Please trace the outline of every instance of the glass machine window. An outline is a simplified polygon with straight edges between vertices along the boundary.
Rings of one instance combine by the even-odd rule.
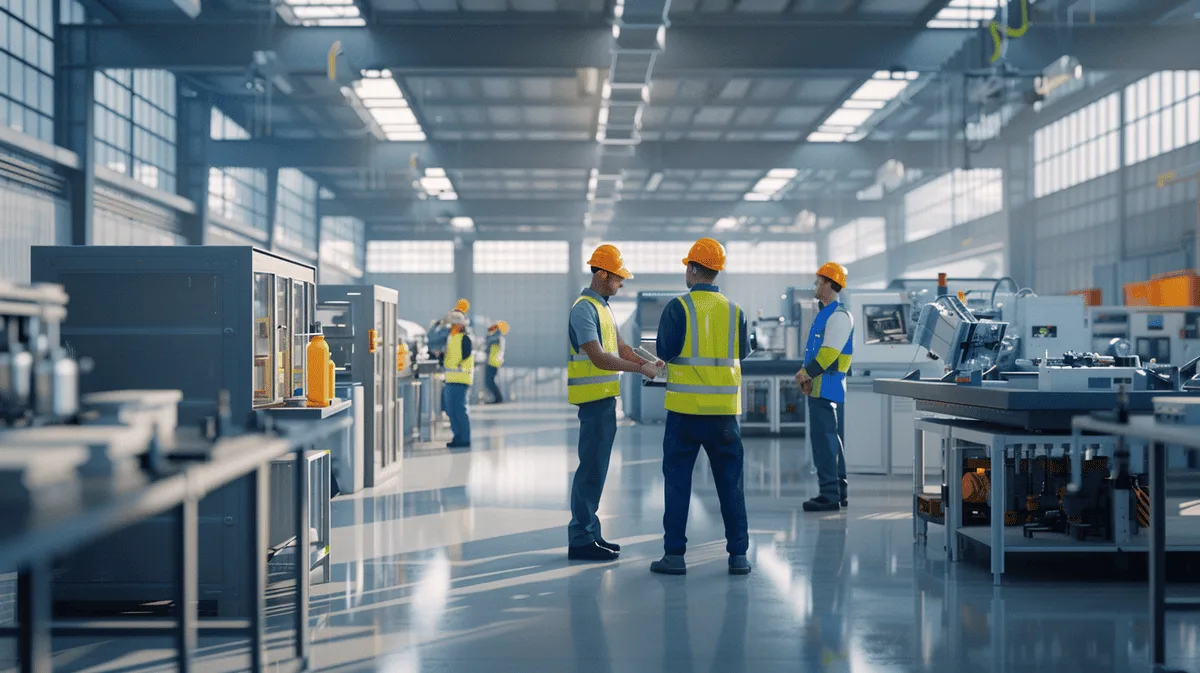
[[[275,402],[274,385],[271,373],[275,371],[274,349],[274,316],[273,287],[274,275],[265,273],[255,273],[253,284],[254,320],[254,407],[267,406]]]
[[[292,357],[291,388],[295,397],[304,395],[306,378],[307,352],[308,335],[311,331],[309,304],[312,292],[304,281],[292,280],[292,315],[290,340]]]

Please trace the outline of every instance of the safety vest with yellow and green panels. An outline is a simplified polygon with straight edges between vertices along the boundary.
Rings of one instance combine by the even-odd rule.
[[[469,386],[473,384],[474,365],[474,358],[472,353],[463,353],[463,346],[464,332],[458,332],[450,336],[447,342],[447,347],[443,363],[446,383],[461,384]]]
[[[593,364],[587,354],[575,348],[568,340],[569,349],[568,370],[568,400],[570,404],[577,405],[620,396],[620,383],[619,372],[602,369]],[[578,298],[573,307],[583,301],[589,302],[596,308],[600,330],[600,344],[603,351],[614,355],[618,353],[618,341],[616,323],[609,307],[592,297],[584,295]]]
[[[686,315],[686,332],[681,355],[668,363],[665,409],[679,413],[693,415],[738,415],[741,411],[741,379],[739,322],[742,309],[718,292],[694,291],[680,297]]]

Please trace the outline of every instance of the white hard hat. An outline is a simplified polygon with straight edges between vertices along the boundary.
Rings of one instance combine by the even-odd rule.
[[[447,322],[452,325],[466,325],[467,323],[466,316],[462,312],[456,311],[451,311],[447,316]]]

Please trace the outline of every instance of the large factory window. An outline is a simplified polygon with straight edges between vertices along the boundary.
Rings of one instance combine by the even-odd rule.
[[[1200,141],[1200,71],[1166,71],[1155,73],[1125,88],[1125,164],[1129,166]]]
[[[843,264],[848,264],[860,259],[886,252],[886,220],[882,218],[858,218],[829,232],[828,239],[828,256]]]
[[[435,241],[369,241],[367,245],[366,258],[366,265],[368,273],[399,274],[448,274],[454,272],[454,241],[437,240]]]
[[[0,124],[47,142],[53,142],[54,86],[53,3],[48,0],[37,2],[8,2],[0,6],[0,81]]]
[[[318,189],[316,182],[297,169],[286,168],[278,170],[275,222],[275,242],[299,251],[317,252],[317,235],[316,208]]]
[[[905,196],[905,240],[909,242],[920,240],[956,226],[999,212],[1003,209],[1003,171],[999,169],[957,169],[913,190]]]
[[[687,255],[692,242],[686,241],[613,241],[593,239],[584,241],[582,250],[583,272],[589,272],[587,262],[595,248],[602,243],[608,243],[616,246],[621,252],[626,267],[634,274],[679,274],[684,270],[680,262]]]
[[[265,232],[268,226],[267,205],[267,175],[264,169],[238,168],[214,168],[209,168],[208,199],[208,211],[231,221]],[[214,140],[247,140],[251,135],[243,128],[216,108],[212,110],[210,138]]]
[[[95,141],[96,163],[129,176],[150,187],[173,193],[176,187],[176,83],[173,73],[161,70],[103,70],[95,73]]]
[[[364,233],[365,226],[362,220],[352,217],[323,217],[322,221],[319,257],[322,266],[333,266],[355,276],[361,277],[364,264]]]
[[[473,269],[476,274],[566,274],[569,270],[569,244],[565,241],[475,241],[473,251]]]
[[[815,273],[817,266],[816,242],[800,241],[791,241],[764,243],[744,241],[734,241],[727,244],[728,263],[727,268],[731,273],[744,274],[804,274]]]
[[[1034,195],[1039,198],[1077,185],[1108,174],[1119,168],[1119,143],[1121,125],[1118,94],[1112,94],[1037,130],[1034,136]]]

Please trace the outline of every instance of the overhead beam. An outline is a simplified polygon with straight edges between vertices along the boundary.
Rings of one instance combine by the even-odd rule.
[[[405,201],[394,198],[360,199],[335,199],[322,202],[322,214],[329,216],[352,216],[372,223],[391,222],[432,222],[457,216],[469,216],[478,220],[510,220],[520,222],[560,221],[564,223],[581,223],[589,203],[581,196],[575,199],[542,200],[536,199],[478,199],[455,201]],[[803,210],[811,210],[822,216],[835,216],[840,219],[852,219],[858,217],[886,217],[885,205],[881,202],[834,202],[826,200],[797,200],[770,202],[720,201],[673,201],[625,200],[615,204],[613,223],[668,218],[716,219],[728,216],[762,219],[774,218],[793,219]]]
[[[209,149],[210,165],[224,167],[321,169],[326,168],[403,169],[415,165],[459,169],[536,169],[591,170],[601,149],[597,143],[585,141],[466,141],[422,143],[397,143],[314,139],[296,140],[213,141]],[[934,169],[944,168],[945,144],[937,141],[892,143],[867,140],[855,143],[811,143],[696,141],[644,142],[634,147],[617,148],[617,154],[606,157],[606,163],[627,170],[766,170],[771,168],[875,170],[890,159],[898,159],[911,168]],[[990,165],[986,154],[980,157],[983,166]],[[1000,167],[1000,157],[993,162]]]
[[[606,22],[594,21],[550,25],[513,23],[501,25],[446,23],[383,25],[358,28],[278,27],[266,38],[255,23],[181,23],[63,26],[62,33],[86,32],[89,46],[88,63],[66,63],[101,68],[159,68],[177,71],[244,72],[256,50],[272,50],[295,72],[326,72],[329,44],[341,39],[347,68],[444,69],[606,68],[611,64],[612,33]],[[869,71],[894,67],[925,72],[940,72],[972,66],[952,57],[976,30],[930,30],[920,26],[845,23],[781,22],[767,23],[675,23],[670,29],[665,50],[657,57],[656,72],[783,70]],[[1200,68],[1200,50],[1195,49],[1195,29],[1188,25],[1078,24],[1071,27],[1069,51],[1091,70],[1151,70]],[[1032,25],[1024,37],[1011,42],[1008,59],[1017,68],[1036,72],[1063,54],[1061,35],[1067,26],[1043,23]]]

